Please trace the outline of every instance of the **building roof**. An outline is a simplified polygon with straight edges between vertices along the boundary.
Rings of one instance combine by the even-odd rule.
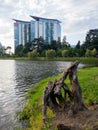
[[[31,23],[28,21],[26,21],[13,19],[14,21],[18,22],[27,23]]]
[[[34,16],[29,16],[32,17],[34,19],[38,21],[39,19],[48,20],[53,20],[59,22],[60,23],[62,22],[56,19],[51,19],[45,18]]]

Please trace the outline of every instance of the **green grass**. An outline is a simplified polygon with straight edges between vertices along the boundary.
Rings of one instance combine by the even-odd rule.
[[[81,69],[78,73],[79,81],[82,88],[83,98],[85,103],[87,104],[91,104],[93,102],[97,102],[98,104],[98,68],[96,67],[91,68]]]
[[[54,77],[50,77],[45,79],[34,85],[33,86],[31,90],[29,90],[26,96],[27,96],[28,100],[25,105],[24,109],[21,115],[21,119],[27,119],[29,123],[30,128],[25,129],[28,130],[47,130],[51,127],[51,123],[49,121],[45,127],[43,127],[42,118],[42,101],[44,88],[47,86],[48,81],[54,81],[56,79],[60,78],[61,74],[59,75]],[[91,68],[87,68],[78,70],[78,77],[80,85],[82,89],[83,100],[86,105],[90,105],[93,101],[94,102],[98,103],[98,69],[97,67],[93,67]],[[51,110],[48,110],[48,117],[53,117],[54,115]],[[67,85],[70,86],[69,83],[68,77],[66,81]]]

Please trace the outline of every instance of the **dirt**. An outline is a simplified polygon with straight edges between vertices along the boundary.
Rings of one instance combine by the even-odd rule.
[[[56,117],[52,119],[52,123],[53,125],[52,130],[56,130],[54,129],[59,130],[98,130],[98,105],[93,105],[89,107],[88,110],[82,111],[77,112],[79,113],[72,115],[74,116],[67,116],[69,115],[64,112],[58,112],[57,116]]]

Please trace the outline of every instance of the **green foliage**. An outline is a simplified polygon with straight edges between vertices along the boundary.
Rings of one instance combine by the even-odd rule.
[[[75,48],[80,49],[81,45],[80,47],[80,41],[78,41],[77,46],[76,44]]]
[[[40,36],[39,38],[35,38],[32,42],[32,46],[33,50],[36,49],[39,54],[40,56],[43,50],[44,50],[46,46],[45,47],[45,42],[43,38],[43,37]]]
[[[97,50],[95,48],[92,50],[87,49],[85,55],[85,56],[90,57],[90,56],[95,57],[97,54]]]
[[[51,49],[56,50],[57,50],[58,46],[57,42],[55,40],[53,41],[52,42],[50,46]]]
[[[32,42],[29,42],[24,45],[23,53],[26,54],[29,52],[30,52],[30,48],[32,44],[30,43]]]
[[[51,126],[52,128],[52,123],[48,121],[47,123],[46,121],[44,128],[41,129],[43,130],[50,130]]]
[[[91,50],[87,49],[85,53],[86,58],[87,57],[90,57],[91,55]]]
[[[67,47],[69,47],[69,44],[66,39],[67,39],[66,36],[64,36],[62,42],[62,48]]]
[[[62,57],[62,50],[61,49],[57,49],[56,54],[57,57]]]
[[[97,52],[98,50],[98,29],[92,29],[94,30],[89,30],[87,34],[86,35],[85,41],[83,45],[81,46],[84,50],[88,49],[93,50],[91,49],[96,48]]]
[[[1,48],[0,49],[0,57],[4,56],[5,54],[5,48],[3,47]]]
[[[69,55],[69,50],[63,50],[62,53],[62,57],[68,57]]]
[[[36,49],[31,52],[28,52],[28,58],[31,59],[36,58],[38,56],[37,51]]]
[[[15,50],[15,55],[21,57],[23,56],[23,50],[24,48],[22,44],[18,46],[17,46]]]
[[[55,50],[51,49],[49,50],[47,50],[46,53],[46,57],[50,58],[54,58],[56,54]]]
[[[95,47],[92,51],[92,55],[94,58],[97,54],[97,51]]]

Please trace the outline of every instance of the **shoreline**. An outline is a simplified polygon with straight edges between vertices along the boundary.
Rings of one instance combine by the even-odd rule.
[[[42,57],[38,57],[31,59],[30,59],[27,57],[2,57],[4,58],[0,58],[0,60],[21,60],[34,61],[73,61],[77,60],[81,62],[81,63],[88,64],[93,64],[91,65],[95,64],[96,65],[97,64],[98,66],[98,58],[94,57],[58,57],[52,58]]]
[[[61,75],[60,73],[59,75],[51,77],[45,78],[47,79],[42,80],[34,85],[32,87],[28,92],[26,96],[26,97],[28,100],[26,103],[24,108],[21,114],[20,118],[23,120],[29,120],[29,124],[31,128],[29,128],[29,130],[36,129],[43,130],[42,113],[42,102],[44,87],[46,87],[49,80],[50,81],[54,81],[55,79],[59,79]],[[96,85],[97,87],[98,85],[98,68],[96,67],[90,67],[92,68],[87,68],[79,69],[78,72],[78,76],[81,87],[82,88],[83,96],[84,103],[89,106],[91,103],[96,102],[98,103],[98,93]],[[48,116],[49,118],[53,118],[55,116],[50,109],[49,111],[48,109]],[[52,121],[50,125],[48,121],[49,128],[50,127],[52,127]],[[69,81],[66,81],[67,84],[69,84]]]

